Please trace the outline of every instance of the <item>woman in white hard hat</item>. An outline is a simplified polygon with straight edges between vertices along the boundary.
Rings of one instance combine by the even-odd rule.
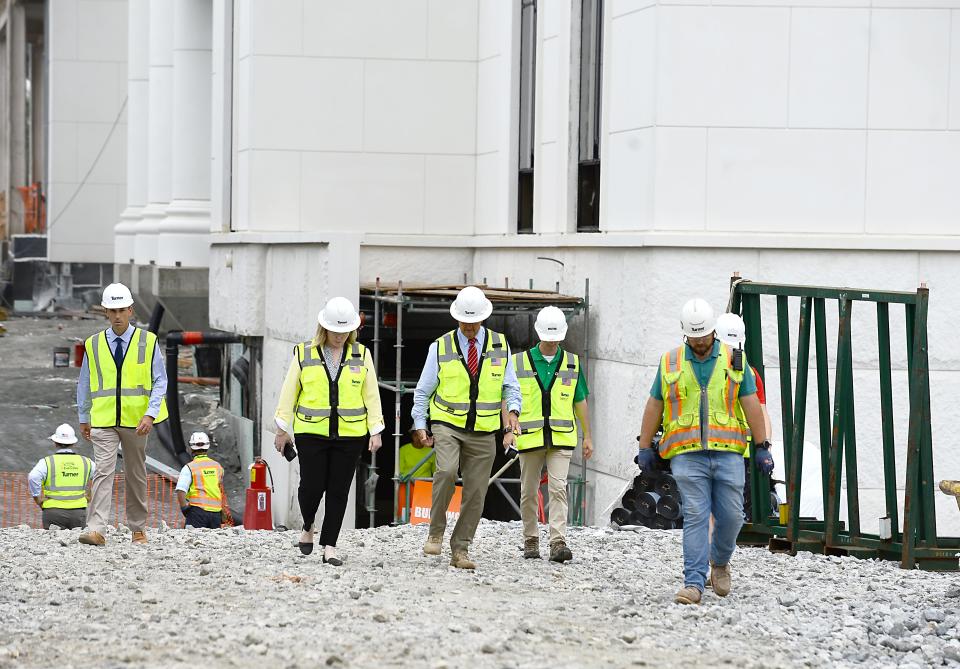
[[[85,524],[89,494],[88,485],[96,469],[95,465],[91,459],[75,453],[72,447],[78,441],[73,427],[68,424],[61,424],[50,438],[56,449],[55,453],[39,460],[28,476],[28,487],[35,502],[42,510],[42,525],[47,530],[52,525],[67,529],[79,528]]]
[[[333,297],[318,315],[318,325],[313,340],[297,345],[281,390],[275,416],[278,429],[275,440],[276,451],[282,452],[293,434],[300,461],[300,480],[298,498],[304,523],[298,549],[308,556],[314,547],[314,521],[321,500],[326,494],[326,505],[319,540],[324,552],[323,562],[339,567],[343,562],[337,557],[336,546],[347,503],[349,489],[364,447],[374,453],[381,445],[381,433],[384,428],[378,383],[370,352],[356,340],[361,318],[351,302],[343,297]]]
[[[742,351],[745,344],[745,323],[739,315],[732,313],[724,313],[717,317],[716,324],[716,334],[722,343],[726,344],[736,351]],[[750,464],[750,451],[749,446],[744,452],[745,477],[744,492],[744,516],[747,522],[752,522],[752,501],[749,470]],[[764,382],[752,364],[751,367],[756,384],[756,395],[762,409],[767,436],[772,435],[770,419],[766,404]]]

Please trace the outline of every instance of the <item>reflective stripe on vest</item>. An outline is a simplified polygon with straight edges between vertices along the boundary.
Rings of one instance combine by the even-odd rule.
[[[686,345],[682,346],[663,355],[661,359],[661,389],[664,400],[663,426],[664,433],[660,443],[660,455],[667,459],[678,454],[694,450],[702,450],[701,403],[706,398],[708,418],[706,429],[707,450],[729,451],[742,454],[747,445],[745,425],[740,418],[739,389],[743,379],[743,372],[733,369],[731,351],[727,345],[721,343],[719,355],[706,388],[701,388],[691,363],[686,358]]]
[[[121,427],[135,428],[148,410],[151,391],[153,386],[152,367],[157,338],[155,334],[135,327],[124,356],[118,385],[118,374],[113,354],[107,341],[106,331],[102,331],[85,340],[85,349],[89,373],[90,395],[92,401],[91,412],[91,426],[96,428]],[[154,420],[155,424],[166,420],[168,414],[165,398],[161,400],[159,413]]]
[[[223,468],[218,462],[205,455],[197,455],[188,465],[192,475],[191,485],[186,497],[189,504],[200,507],[208,511],[217,512],[222,510],[223,503],[222,498],[222,490]]]
[[[368,433],[366,417],[367,413],[362,392],[367,372],[365,361],[366,350],[364,346],[356,342],[349,345],[348,354],[336,370],[328,370],[322,354],[311,342],[303,342],[294,349],[300,366],[300,392],[294,414],[294,433],[304,433],[330,437],[362,437]],[[331,435],[331,417],[335,414],[337,418],[335,430]]]
[[[437,339],[438,385],[430,401],[430,421],[447,424],[458,428],[480,432],[493,432],[501,427],[500,415],[502,398],[503,380],[507,363],[508,350],[505,338],[502,334],[487,329],[483,351],[479,352],[477,379],[471,378],[467,365],[465,353],[460,350],[456,330],[449,332]]]
[[[514,354],[513,360],[522,395],[522,411],[519,421],[521,433],[517,439],[517,451],[533,450],[547,446],[570,449],[576,447],[578,439],[574,410],[574,397],[580,369],[579,356],[560,349],[561,360],[547,388],[543,388],[535,367],[530,351]],[[545,426],[549,426],[549,432],[544,431]]]
[[[43,495],[42,508],[78,509],[87,507],[86,491],[90,476],[91,463],[89,459],[78,454],[56,453],[45,458],[47,469],[47,474],[42,484]]]

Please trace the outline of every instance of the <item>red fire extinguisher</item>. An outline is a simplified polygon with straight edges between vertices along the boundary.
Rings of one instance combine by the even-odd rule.
[[[250,472],[250,482],[246,492],[246,503],[244,511],[244,528],[250,530],[264,529],[273,530],[271,503],[271,494],[273,490],[273,477],[268,464],[261,457],[257,456],[249,468]],[[267,477],[268,473],[270,478],[270,487],[267,486]]]

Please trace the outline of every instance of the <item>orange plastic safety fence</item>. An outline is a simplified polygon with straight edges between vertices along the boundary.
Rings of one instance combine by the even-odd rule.
[[[13,527],[24,524],[37,528],[42,527],[41,512],[30,495],[26,474],[21,472],[0,472],[0,527]],[[156,527],[164,520],[169,527],[183,527],[183,520],[174,490],[174,483],[158,475],[147,474],[147,527]],[[121,472],[114,476],[112,510],[110,520],[111,525],[127,524],[125,508],[126,496],[125,478]]]

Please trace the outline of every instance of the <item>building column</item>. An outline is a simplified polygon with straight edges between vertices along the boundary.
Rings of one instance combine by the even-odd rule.
[[[211,70],[212,48],[212,0],[173,0],[173,10],[172,145],[171,201],[166,211],[166,218],[159,223],[159,231],[157,264],[161,266],[207,267],[209,263],[211,152]]]
[[[134,258],[137,265],[157,264],[158,256],[158,239],[160,223],[166,218],[166,209],[171,199],[172,153],[172,122],[173,102],[172,91],[173,69],[173,4],[166,0],[150,0],[149,9],[148,140],[148,167],[147,204],[142,213],[142,220],[137,227]]]
[[[115,226],[114,261],[117,265],[133,264],[135,257],[135,241],[142,219],[143,210],[147,203],[148,177],[148,128],[149,82],[150,0],[128,0],[128,51],[127,154],[126,207],[120,217],[120,222]]]

